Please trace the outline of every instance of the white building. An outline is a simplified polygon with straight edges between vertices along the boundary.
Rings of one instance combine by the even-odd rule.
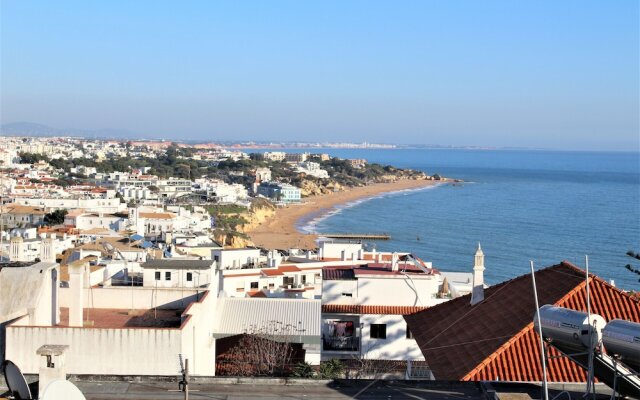
[[[264,159],[270,161],[284,161],[286,157],[286,153],[284,152],[264,152],[263,155]]]
[[[226,269],[238,269],[252,266],[257,267],[260,262],[260,250],[251,248],[243,248],[241,249],[221,249],[213,250],[211,256],[213,261],[217,263],[219,269],[223,270]]]
[[[18,319],[6,325],[6,358],[11,359],[27,374],[38,373],[41,363],[40,357],[36,356],[36,350],[46,344],[69,345],[65,355],[66,373],[73,374],[174,376],[179,372],[180,358],[188,359],[190,374],[194,376],[215,376],[215,341],[212,337],[212,317],[215,313],[217,297],[208,291],[197,295],[187,308],[170,309],[154,303],[154,299],[171,297],[179,299],[181,294],[192,296],[188,290],[141,288],[117,288],[93,289],[95,296],[86,296],[87,292],[84,288],[84,263],[70,265],[70,286],[59,307],[59,321],[38,321],[29,315],[23,316],[17,315]],[[50,316],[55,315],[59,305],[55,304],[46,314]],[[104,296],[101,292],[108,292],[110,296]],[[217,293],[217,287],[213,287],[213,293]],[[172,305],[180,303],[171,300]],[[48,287],[58,287],[49,283]]]
[[[99,198],[40,198],[28,198],[16,197],[13,201],[17,204],[35,207],[42,207],[52,211],[63,209],[71,210],[81,208],[89,212],[117,213],[126,209],[126,204],[121,204],[120,199],[116,198],[105,199]]]
[[[141,266],[143,270],[143,287],[174,288],[188,288],[207,287],[211,281],[213,274],[213,266],[216,264],[210,260],[182,259],[163,259],[159,260],[151,260],[144,263]]]

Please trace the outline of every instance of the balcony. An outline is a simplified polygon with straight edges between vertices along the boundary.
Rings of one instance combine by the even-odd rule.
[[[359,350],[359,337],[355,336],[327,336],[323,335],[323,351],[339,351],[354,352]]]

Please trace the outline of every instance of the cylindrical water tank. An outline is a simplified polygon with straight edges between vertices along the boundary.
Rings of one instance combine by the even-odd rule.
[[[603,343],[605,348],[609,354],[615,354],[620,356],[623,361],[636,367],[640,366],[640,323],[636,323],[624,320],[616,319],[609,322],[603,330]]]
[[[539,310],[542,328],[542,334],[544,338],[551,339],[553,342],[578,349],[590,348],[594,348],[602,338],[602,330],[606,323],[603,317],[592,313],[589,320],[587,313],[550,305],[543,305]],[[538,331],[538,324],[537,315],[534,315],[534,325],[537,333]],[[588,340],[591,331],[591,344]]]

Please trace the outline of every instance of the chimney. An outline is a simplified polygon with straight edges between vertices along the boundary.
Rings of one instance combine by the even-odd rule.
[[[398,256],[396,252],[392,253],[391,267],[392,271],[398,271]]]
[[[49,237],[49,238],[46,237],[41,240],[40,258],[42,262],[55,262],[56,260],[54,246],[54,242],[53,238]]]
[[[346,250],[342,250],[341,253],[341,261],[346,261],[347,257],[346,252]]]
[[[23,238],[20,236],[16,236],[11,238],[10,243],[10,247],[9,260],[13,262],[14,261],[23,261],[24,245]]]
[[[76,261],[68,265],[70,278],[69,286],[70,288],[69,316],[69,326],[74,327],[83,327],[83,289],[84,271],[86,263],[81,261]]]
[[[37,349],[36,354],[42,356],[39,371],[39,393],[42,394],[50,382],[57,380],[65,380],[67,379],[64,354],[69,347],[68,345],[44,345]]]
[[[474,264],[473,271],[473,283],[471,299],[470,303],[472,307],[473,306],[483,301],[484,299],[484,286],[483,271],[485,270],[484,263],[484,255],[479,242],[478,248],[475,254]]]

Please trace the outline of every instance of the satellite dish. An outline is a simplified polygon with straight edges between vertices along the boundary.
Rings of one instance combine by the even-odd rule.
[[[86,400],[85,396],[82,393],[74,384],[66,380],[59,379],[61,380],[55,380],[49,383],[44,390],[43,394],[40,398],[40,400],[58,400],[62,399],[69,400]]]
[[[2,365],[6,383],[10,393],[18,399],[25,400],[30,400],[33,398],[28,384],[20,370],[11,360],[5,360]]]

